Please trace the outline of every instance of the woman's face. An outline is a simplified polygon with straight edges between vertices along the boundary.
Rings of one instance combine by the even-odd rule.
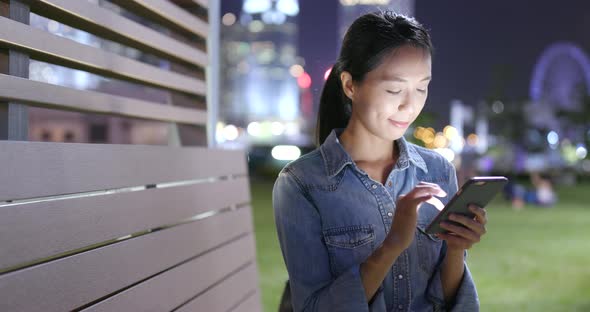
[[[429,53],[424,50],[410,46],[404,46],[385,56],[379,66],[367,74],[362,82],[356,83],[351,81],[347,82],[342,75],[345,92],[353,102],[353,114],[352,118],[356,118],[368,130],[375,136],[391,141],[398,139],[403,135],[408,127],[417,117],[423,108],[428,94],[428,86],[431,79],[431,58]]]

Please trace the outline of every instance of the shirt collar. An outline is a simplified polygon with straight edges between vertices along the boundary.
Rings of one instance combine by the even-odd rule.
[[[359,168],[357,168],[352,159],[340,143],[338,137],[343,132],[344,128],[338,128],[333,130],[320,147],[321,154],[324,160],[327,175],[330,177],[337,175],[345,166],[349,164],[354,166],[359,171],[364,172]],[[406,141],[403,135],[400,139],[396,140],[397,145],[399,149],[399,157],[395,167],[398,169],[407,169],[410,162],[427,173],[428,172],[426,164],[421,156],[413,145]]]

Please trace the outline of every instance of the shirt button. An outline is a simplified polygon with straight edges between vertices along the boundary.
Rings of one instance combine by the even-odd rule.
[[[388,215],[390,217],[394,216],[393,215],[393,213],[392,212],[388,212],[387,216]]]
[[[377,189],[378,186],[375,184],[373,184],[372,187],[373,189]]]
[[[392,182],[390,180],[388,183],[389,188],[390,187],[392,186]]]
[[[399,280],[403,279],[403,275],[399,274],[401,275],[398,275],[398,279],[401,279]]]
[[[398,309],[401,310],[403,310],[403,305],[398,305]]]

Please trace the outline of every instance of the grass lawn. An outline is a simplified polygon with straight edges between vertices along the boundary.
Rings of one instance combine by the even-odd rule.
[[[521,211],[513,211],[508,204],[498,197],[487,209],[489,218],[488,231],[482,242],[469,250],[468,263],[473,274],[479,293],[482,311],[590,311],[590,184],[559,189],[560,201],[556,208],[542,209],[527,207]],[[259,271],[263,305],[266,312],[276,312],[287,275],[276,236],[271,200],[272,183],[252,182],[252,188]]]

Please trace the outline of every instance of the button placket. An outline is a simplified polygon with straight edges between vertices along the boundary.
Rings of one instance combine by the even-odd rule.
[[[394,292],[394,300],[398,303],[397,308],[398,310],[402,310],[406,309],[407,302],[409,297],[411,296],[411,292],[409,283],[410,281],[406,278],[408,274],[407,268],[409,259],[408,251],[406,249],[398,258],[394,266],[392,274],[396,288]]]

